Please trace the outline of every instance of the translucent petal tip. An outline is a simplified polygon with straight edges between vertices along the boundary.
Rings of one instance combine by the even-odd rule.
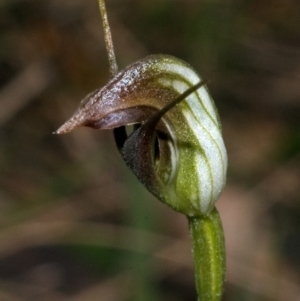
[[[58,135],[70,133],[72,131],[76,128],[82,125],[82,123],[80,119],[76,118],[76,116],[73,117],[67,121],[60,127],[55,131],[54,130],[53,134],[58,134]]]

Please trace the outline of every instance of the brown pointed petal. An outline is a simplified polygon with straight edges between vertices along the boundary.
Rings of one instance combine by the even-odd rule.
[[[76,128],[81,126],[84,125],[83,119],[79,117],[82,117],[77,115],[79,115],[80,114],[76,114],[72,117],[62,125],[59,129],[54,132],[54,134],[64,134],[68,133],[72,131]]]

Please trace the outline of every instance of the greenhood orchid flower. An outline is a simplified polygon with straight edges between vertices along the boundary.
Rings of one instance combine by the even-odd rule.
[[[111,129],[118,128],[133,124],[141,126],[128,138],[122,135],[123,130],[116,130],[118,143],[124,158],[138,178],[157,198],[170,206],[174,209],[188,216],[206,215],[210,213],[223,188],[225,183],[227,164],[227,156],[221,133],[219,118],[212,99],[207,90],[206,86],[202,86],[179,103],[168,110],[154,125],[146,122],[157,114],[168,104],[201,81],[196,72],[186,63],[174,57],[165,55],[152,55],[129,66],[119,73],[104,87],[93,92],[84,99],[75,113],[56,133],[66,133],[80,126],[87,126],[98,129]]]
[[[103,20],[112,78],[105,86],[91,93],[82,101],[74,115],[55,132],[59,134],[65,134],[81,126],[91,127],[97,129],[114,129],[116,143],[125,162],[144,186],[162,202],[188,217],[193,244],[197,288],[200,301],[215,301],[220,300],[223,286],[225,266],[224,243],[222,227],[215,204],[223,189],[226,181],[227,157],[221,131],[221,126],[217,110],[205,84],[192,67],[180,59],[167,55],[151,55],[118,72],[104,4],[103,0],[99,1]],[[127,135],[125,127],[132,124],[134,129],[131,135]]]

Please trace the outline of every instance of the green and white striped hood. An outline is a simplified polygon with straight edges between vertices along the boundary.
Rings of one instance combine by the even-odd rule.
[[[199,83],[201,79],[191,66],[181,60],[168,55],[152,55],[129,66],[119,73],[101,89],[96,90],[85,98],[71,119],[64,124],[57,132],[66,133],[79,126],[88,126],[99,129],[115,129],[115,136],[123,158],[139,179],[149,190],[162,201],[176,210],[189,216],[206,215],[210,213],[226,182],[227,156],[222,136],[220,122],[216,108],[206,86],[202,86],[164,114],[159,122],[155,124],[155,128],[145,126],[137,127],[135,131],[131,136],[127,137],[123,127],[131,124],[143,124],[168,104],[188,89]]]

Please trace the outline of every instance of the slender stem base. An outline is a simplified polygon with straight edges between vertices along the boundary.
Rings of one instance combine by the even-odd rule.
[[[188,217],[189,223],[189,227],[192,239],[193,247],[193,253],[195,265],[195,272],[196,284],[198,295],[198,301],[220,301],[222,296],[224,280],[225,278],[225,253],[223,229],[217,209],[215,207],[212,212],[208,216],[198,217]]]

